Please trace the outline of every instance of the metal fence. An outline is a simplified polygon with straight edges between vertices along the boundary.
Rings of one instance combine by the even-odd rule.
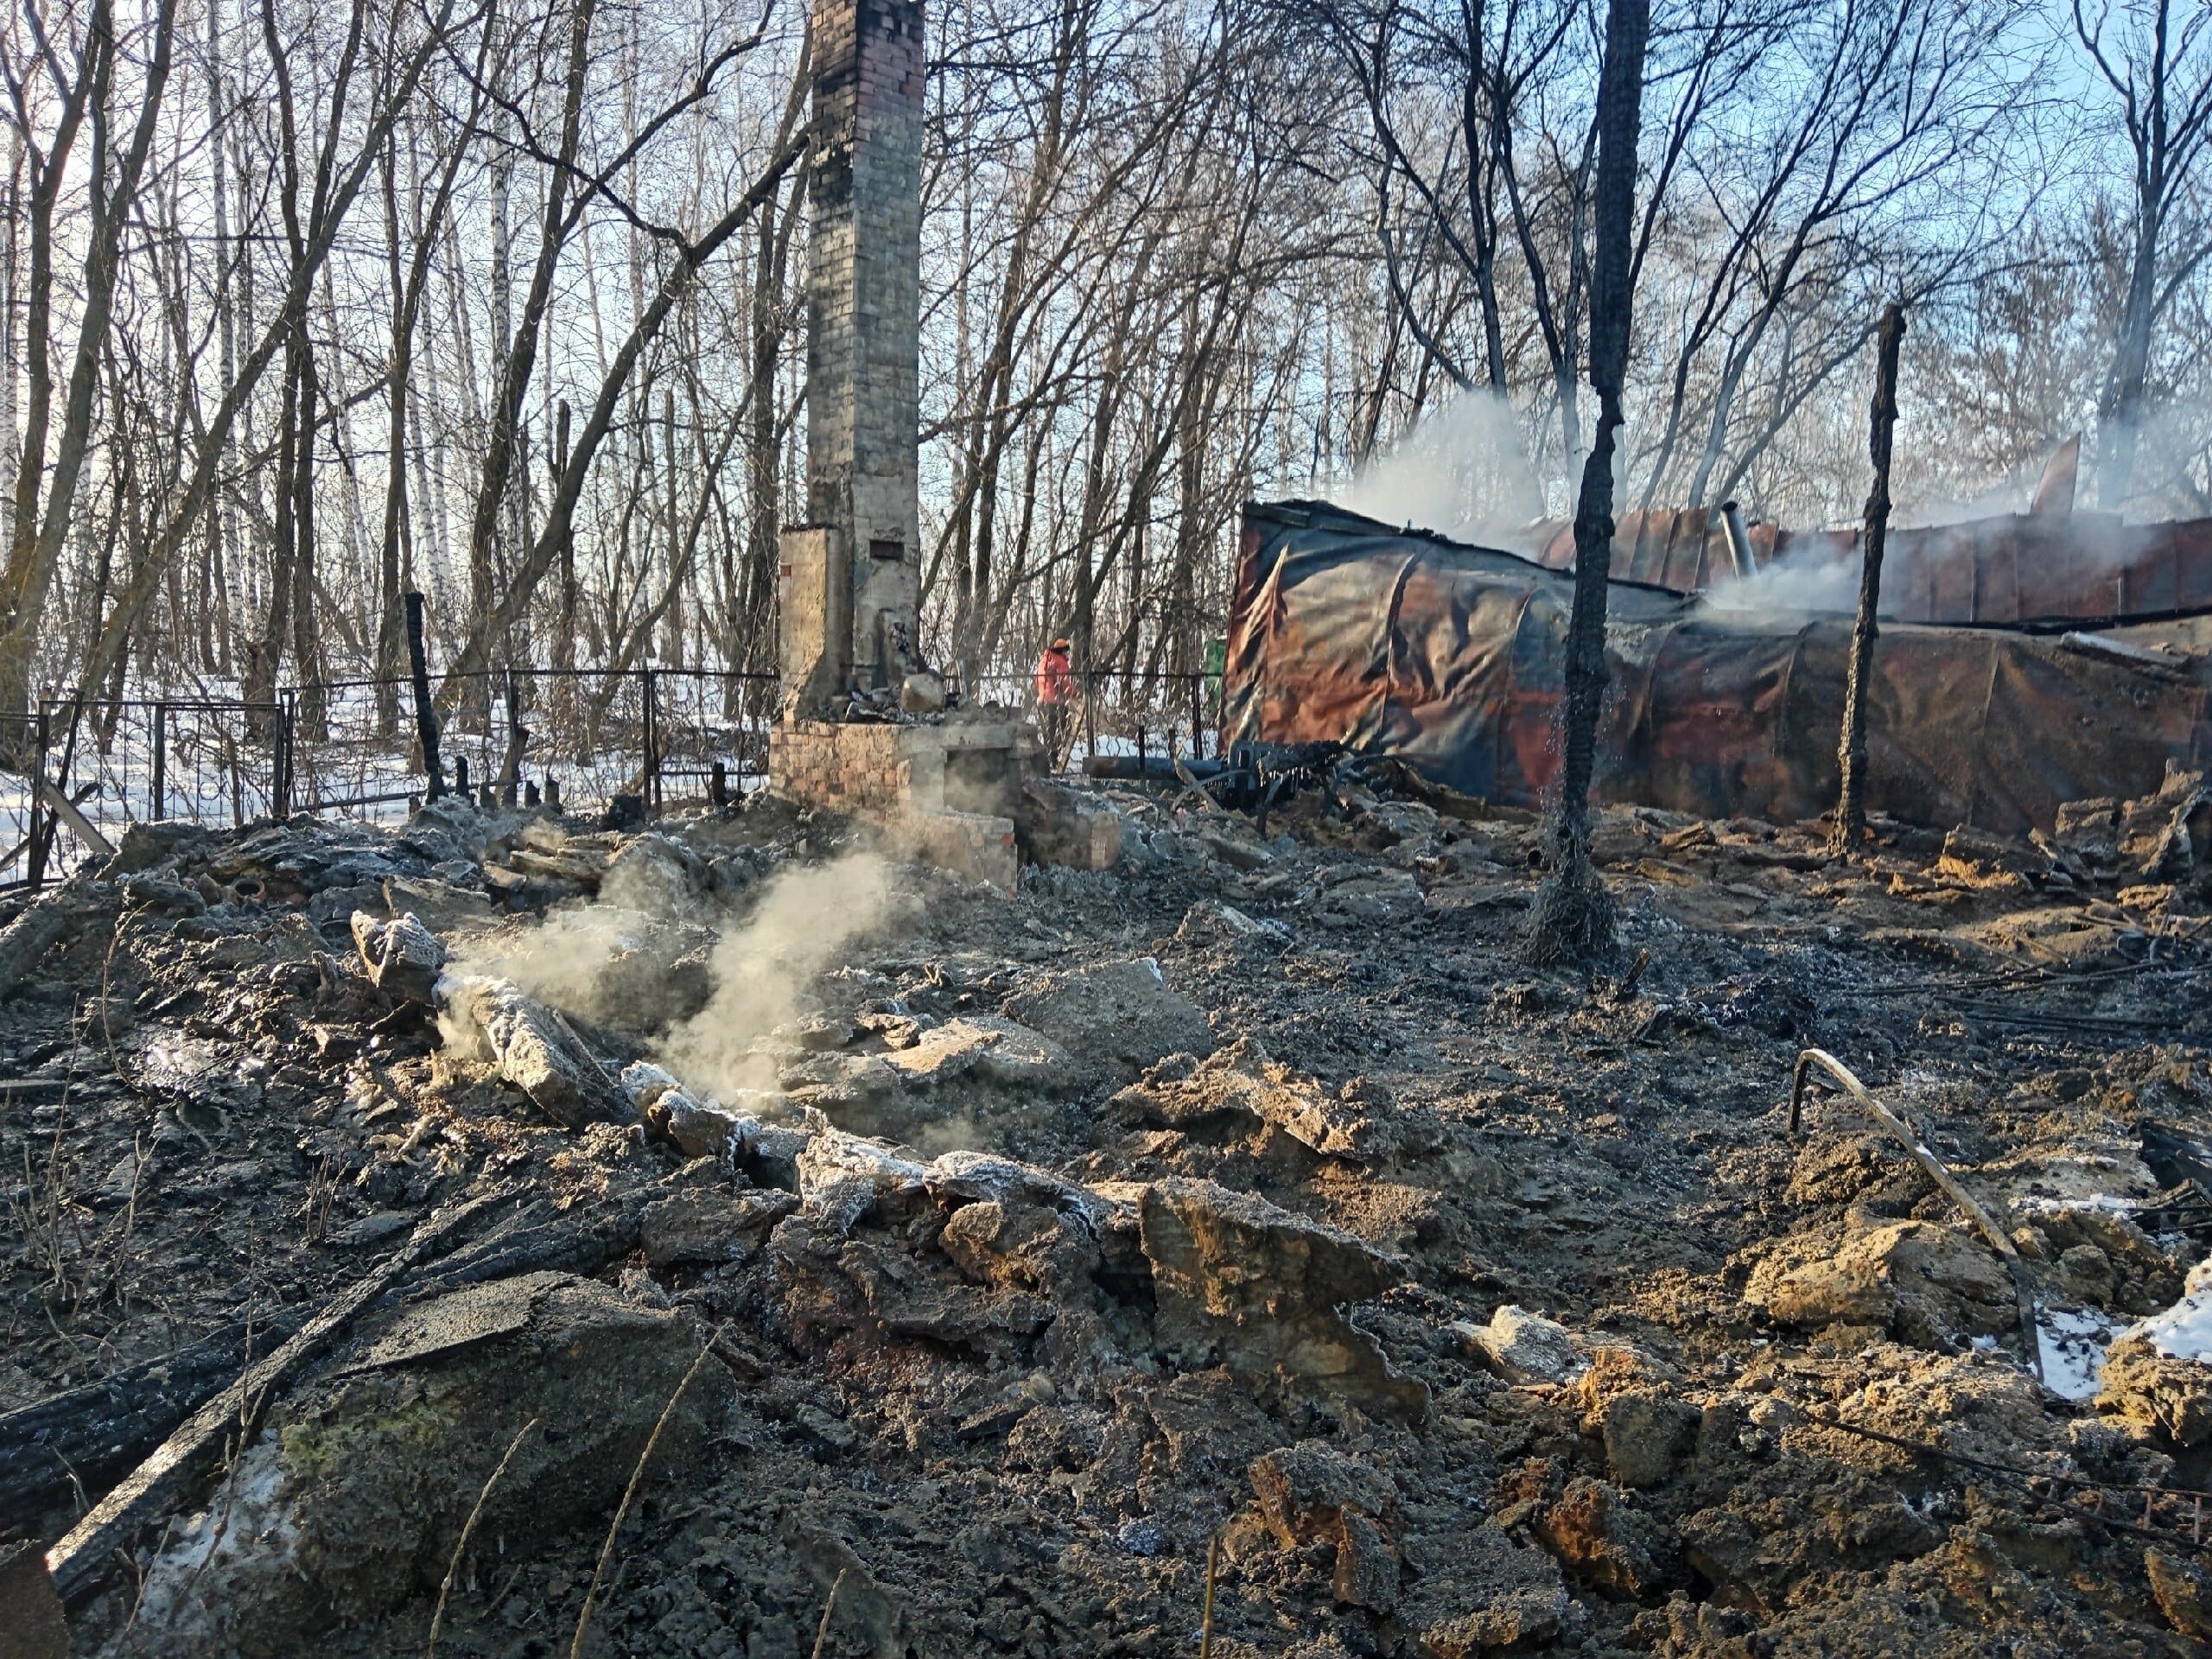
[[[138,822],[172,818],[225,826],[303,811],[397,822],[421,803],[426,785],[410,680],[354,679],[283,687],[269,702],[189,696],[46,699],[33,715],[0,716],[0,889],[41,883]],[[569,811],[598,812],[620,796],[635,797],[647,813],[739,793],[766,779],[769,727],[779,697],[774,675],[648,666],[626,670],[512,668],[440,679],[439,752],[447,786],[506,803],[541,798]],[[1018,709],[1036,721],[1056,769],[1076,769],[1093,756],[1204,754],[1220,715],[1219,678],[1202,674],[1070,672],[951,677],[950,689],[965,700]]]
[[[651,810],[711,794],[718,775],[733,791],[766,774],[768,717],[775,704],[775,677],[716,670],[648,667],[632,670],[510,668],[445,679],[439,694],[449,704],[438,745],[448,786],[508,800],[530,789],[548,789],[570,808],[602,808],[619,794],[638,795]],[[408,682],[357,680],[289,688],[283,693],[292,765],[289,810],[394,817],[423,794],[426,784]]]
[[[1106,669],[1053,672],[1041,669],[1027,673],[999,672],[947,679],[950,687],[972,701],[1020,709],[1034,719],[1056,769],[1069,768],[1101,755],[1148,756],[1206,755],[1217,747],[1222,684],[1220,676],[1200,672],[1131,672]]]

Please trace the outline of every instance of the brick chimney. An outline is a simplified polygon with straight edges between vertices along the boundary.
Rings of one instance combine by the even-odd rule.
[[[783,533],[781,658],[788,709],[800,716],[817,716],[837,691],[893,685],[920,664],[918,639],[918,473],[920,184],[925,65],[921,0],[814,0],[807,422],[810,522]]]

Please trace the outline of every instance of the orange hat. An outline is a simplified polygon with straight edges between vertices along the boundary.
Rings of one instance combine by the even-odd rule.
[[[1050,648],[1056,651],[1066,651],[1071,649],[1070,642],[1065,639],[1054,639]]]

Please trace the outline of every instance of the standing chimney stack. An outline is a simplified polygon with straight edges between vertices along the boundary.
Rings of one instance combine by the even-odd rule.
[[[918,641],[918,493],[920,184],[925,65],[921,0],[814,0],[807,427],[810,522],[782,535],[781,656],[787,709],[800,717],[820,717],[839,692],[895,686],[920,664]]]

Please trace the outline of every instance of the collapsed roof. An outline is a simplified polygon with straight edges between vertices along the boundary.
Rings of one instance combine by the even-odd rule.
[[[1882,614],[1896,620],[1952,625],[2148,621],[2212,607],[2212,519],[2126,525],[2114,514],[2082,512],[2065,515],[2005,515],[1926,528],[1891,528],[1887,536]],[[1617,523],[1612,569],[1617,575],[1686,593],[1717,588],[1737,575],[1721,511],[1692,506],[1627,513]],[[1844,568],[1842,593],[1855,593],[1859,533],[1852,529],[1789,530],[1757,522],[1744,527],[1758,569]],[[1546,567],[1571,571],[1574,558],[1571,521],[1545,521],[1535,527],[1533,544]]]
[[[2212,518],[2130,524],[2113,513],[2075,511],[2073,505],[2078,439],[2063,445],[2046,468],[2029,511],[1926,527],[1891,527],[1886,538],[1882,615],[1889,620],[1933,624],[2035,626],[2162,620],[2212,608]],[[1738,518],[1732,531],[1727,505],[1656,509],[1624,513],[1617,520],[1611,569],[1614,575],[1688,594],[1719,588],[1746,574],[1746,562],[1761,572],[1832,573],[1840,608],[1856,598],[1859,534],[1856,528],[1794,530]],[[1529,526],[1525,544],[1539,563],[1571,571],[1574,558],[1572,520],[1548,518]],[[1801,582],[1787,591],[1802,595],[1816,585]]]
[[[1497,804],[1535,807],[1560,771],[1554,730],[1573,578],[1522,556],[1389,526],[1324,503],[1247,504],[1230,626],[1224,728],[1231,741],[1340,741],[1358,752],[1397,754],[1440,783]],[[2017,834],[2052,826],[2064,801],[2154,793],[2170,769],[2212,765],[2212,663],[2202,655],[2145,647],[2090,633],[1901,624],[1883,628],[1870,693],[1870,809],[1909,822]],[[1718,817],[1813,819],[1834,805],[1850,618],[1833,614],[1722,610],[1697,597],[1638,580],[1615,580],[1611,589],[1607,652],[1612,679],[1600,730],[1599,797]]]

